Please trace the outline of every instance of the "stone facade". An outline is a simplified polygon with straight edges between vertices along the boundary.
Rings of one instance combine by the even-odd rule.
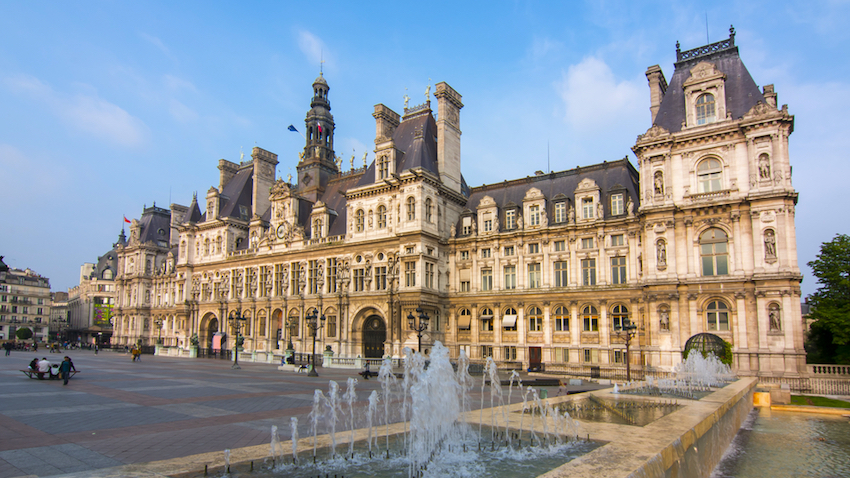
[[[126,244],[126,239],[123,230],[113,248],[98,258],[98,263],[86,263],[81,266],[80,281],[78,285],[69,289],[67,300],[67,323],[63,324],[63,337],[74,342],[91,343],[108,343],[112,335],[114,310],[117,300],[117,289],[116,282],[118,258],[117,247]]]
[[[437,339],[479,361],[490,355],[500,363],[527,367],[542,361],[549,370],[569,371],[577,367],[625,368],[625,342],[614,328],[630,323],[638,325],[628,358],[634,369],[669,369],[679,362],[686,339],[705,331],[732,343],[735,367],[743,374],[791,376],[805,372],[794,223],[795,192],[791,185],[787,142],[794,123],[785,106],[778,110],[772,85],[759,91],[740,60],[732,31],[729,40],[681,53],[669,85],[658,66],[648,69],[653,126],[633,146],[640,172],[625,159],[469,189],[461,173],[461,95],[445,83],[436,84],[437,116],[431,108],[431,98],[398,114],[384,105],[375,106],[375,161],[346,171],[333,150],[334,125],[325,78],[316,78],[295,180],[274,180],[278,156],[255,146],[248,162],[219,161],[220,184],[209,189],[203,214],[195,197],[189,207],[148,208],[133,222],[128,244],[118,246],[118,299],[114,344],[154,343],[187,348],[196,333],[201,347],[209,347],[217,334],[232,348],[236,331],[228,318],[237,311],[247,319],[242,330],[245,350],[280,355],[290,340],[297,352],[311,352],[312,332],[305,319],[314,312],[326,318],[316,340],[340,357],[397,357],[419,340],[406,319],[418,307],[432,319],[421,341],[425,352]]]

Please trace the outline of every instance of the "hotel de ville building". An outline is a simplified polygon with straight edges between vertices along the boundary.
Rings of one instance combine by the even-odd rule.
[[[188,206],[148,207],[131,223],[128,240],[116,246],[118,263],[113,345],[161,343],[181,355],[196,339],[202,351],[223,340],[223,348],[232,349],[238,336],[230,315],[241,314],[244,354],[259,360],[278,360],[291,340],[296,353],[311,353],[314,338],[309,316],[325,316],[317,335],[317,351],[330,350],[335,358],[402,356],[404,347],[418,348],[419,339],[407,316],[430,318],[421,338],[423,352],[440,340],[456,358],[462,349],[476,362],[490,356],[502,366],[543,367],[549,372],[624,371],[627,358],[633,371],[669,370],[680,361],[687,340],[708,333],[732,344],[733,367],[741,375],[795,377],[806,373],[794,218],[797,195],[792,185],[788,143],[795,121],[770,84],[759,88],[741,61],[732,30],[727,40],[689,50],[680,50],[669,82],[658,65],[648,68],[651,121],[632,147],[638,167],[623,159],[547,173],[471,188],[462,174],[462,94],[441,82],[423,105],[406,105],[401,115],[383,104],[375,105],[375,161],[345,170],[335,150],[329,83],[320,75],[314,82],[304,126],[305,146],[297,159],[297,177],[276,180],[277,155],[255,146],[247,162],[218,161],[220,181]],[[624,335],[616,330],[627,324],[636,326],[627,355]]]

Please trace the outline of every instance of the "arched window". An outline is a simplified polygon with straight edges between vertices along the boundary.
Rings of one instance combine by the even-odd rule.
[[[361,209],[357,209],[355,216],[355,228],[356,232],[363,232],[365,223],[365,212]]]
[[[102,278],[105,280],[112,280],[114,276],[113,271],[108,268],[104,270],[102,274]]]
[[[312,232],[313,239],[321,238],[322,236],[322,227],[323,223],[321,218],[315,218],[313,224],[313,234]]]
[[[426,222],[430,223],[433,222],[432,219],[432,201],[429,197],[425,202],[425,218]]]
[[[712,192],[721,190],[722,186],[722,167],[720,161],[713,159],[707,159],[699,163],[697,175],[698,173],[699,193],[705,193]]]
[[[325,327],[327,337],[336,337],[337,333],[337,316],[335,308],[329,308],[325,310],[326,322],[326,329]]]
[[[612,319],[611,322],[613,331],[624,326],[628,323],[628,308],[624,305],[618,304],[613,307],[611,311],[611,315]]]
[[[210,254],[210,242],[209,238],[206,238],[204,241],[204,254],[205,256]]]
[[[698,97],[696,104],[696,119],[697,125],[712,123],[716,120],[715,111],[715,97],[711,94],[707,93]]]
[[[569,320],[570,316],[567,307],[559,306],[554,309],[555,331],[558,332],[565,331],[569,331]]]
[[[290,337],[299,337],[299,313],[295,308],[291,312],[286,324],[289,329]]]
[[[491,332],[494,330],[493,323],[493,310],[489,308],[485,308],[480,311],[481,330],[487,332]]]
[[[728,239],[726,233],[722,230],[718,228],[711,228],[700,234],[700,251],[702,263],[702,276],[728,275]]]
[[[215,253],[219,254],[222,253],[222,243],[223,241],[222,236],[218,235],[216,239]]]
[[[266,320],[265,313],[266,312],[262,311],[257,315],[259,315],[257,328],[257,332],[259,336],[265,336],[266,334]]]
[[[599,319],[598,310],[593,306],[585,306],[582,310],[583,330],[586,332],[598,332],[598,317]]]
[[[408,197],[406,202],[407,206],[407,217],[408,221],[412,221],[415,220],[415,198],[413,197]]]
[[[251,323],[252,325],[251,315],[249,311],[246,311],[242,316],[246,319],[244,325],[242,329],[241,334],[245,336],[250,336],[251,334]],[[234,331],[234,336],[235,334],[235,329]]]
[[[502,323],[504,331],[517,331],[516,323],[517,317],[517,313],[516,309],[508,307],[510,308],[505,309],[502,318]]]
[[[538,332],[542,331],[543,317],[542,310],[538,307],[532,307],[529,311],[528,317],[529,331],[532,332]]]
[[[470,328],[471,316],[470,309],[464,308],[459,311],[458,324],[458,330],[469,330]]]
[[[729,331],[729,312],[728,307],[725,302],[718,300],[714,300],[708,303],[706,314],[706,328],[710,331]]]
[[[386,228],[387,224],[387,215],[386,213],[387,209],[385,205],[380,205],[377,209],[377,226],[380,230]]]

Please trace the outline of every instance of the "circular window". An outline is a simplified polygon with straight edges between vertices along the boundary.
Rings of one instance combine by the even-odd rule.
[[[360,263],[362,260],[362,256],[358,255],[355,259],[357,263]]]
[[[384,255],[383,253],[379,253],[377,256],[378,261],[379,260],[383,260],[384,259]]]

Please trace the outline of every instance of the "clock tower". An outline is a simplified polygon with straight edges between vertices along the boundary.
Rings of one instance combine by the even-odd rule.
[[[321,195],[329,179],[337,175],[339,171],[335,162],[333,139],[335,126],[328,97],[329,86],[321,73],[319,77],[313,82],[313,94],[311,108],[308,112],[305,119],[305,128],[306,144],[297,167],[298,175],[297,189],[300,196],[312,202],[316,201]]]

